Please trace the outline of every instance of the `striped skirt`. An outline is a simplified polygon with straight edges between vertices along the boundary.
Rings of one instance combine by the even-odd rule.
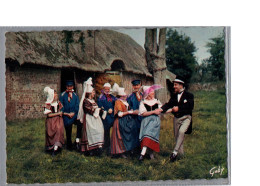
[[[116,154],[120,154],[125,152],[126,150],[125,146],[124,145],[122,137],[120,133],[119,123],[119,119],[117,118],[116,118],[113,125],[111,139],[111,153],[112,155]]]

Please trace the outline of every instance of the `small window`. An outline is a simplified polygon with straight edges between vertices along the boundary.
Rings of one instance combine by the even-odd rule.
[[[115,60],[115,62],[114,60],[111,66],[111,71],[124,71],[125,70],[125,66],[123,62],[124,61],[119,60]]]

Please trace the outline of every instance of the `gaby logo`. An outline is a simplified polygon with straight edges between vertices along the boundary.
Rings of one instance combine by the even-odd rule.
[[[219,165],[218,167],[214,167],[210,169],[209,173],[211,174],[211,178],[212,176],[213,178],[214,174],[218,174],[222,175],[222,174],[224,170],[223,166],[222,169]]]

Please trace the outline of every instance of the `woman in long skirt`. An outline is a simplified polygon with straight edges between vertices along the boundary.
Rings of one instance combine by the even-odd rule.
[[[160,112],[155,110],[162,106],[161,102],[157,99],[155,99],[154,94],[154,90],[161,88],[161,86],[159,85],[155,85],[151,86],[145,86],[143,87],[144,91],[144,100],[140,102],[139,113],[142,117],[143,115],[143,119],[141,123],[141,127],[140,132],[139,139],[141,143],[141,150],[142,148],[141,154],[139,158],[139,162],[143,160],[147,150],[148,148],[150,151],[150,159],[154,159],[153,151],[158,152],[160,151],[159,141],[160,127],[160,117],[159,119]]]
[[[127,95],[124,90],[124,88],[120,87],[116,84],[113,86],[113,90],[117,92],[118,94],[118,98],[116,102],[115,103],[114,112],[115,116],[115,120],[113,125],[111,139],[111,154],[114,155],[121,155],[121,157],[126,158],[125,153],[126,152],[130,151],[137,147],[139,145],[138,134],[138,127],[136,123],[136,122],[132,116],[133,111],[129,109],[129,105],[127,102]]]
[[[100,109],[94,99],[95,95],[95,91],[92,86],[91,87],[92,82],[86,86],[86,91],[85,98],[83,102],[83,110],[85,114],[84,117],[83,123],[84,127],[83,126],[83,132],[87,132],[86,133],[88,144],[87,150],[92,154],[101,155],[104,142],[104,130],[102,121],[100,117]]]
[[[45,102],[44,113],[47,117],[45,123],[45,147],[46,151],[51,151],[54,157],[57,153],[60,148],[61,149],[64,144],[64,127],[62,115],[63,113],[63,106],[59,100],[58,99],[58,93],[49,87],[45,87],[44,92],[47,96],[47,101]]]

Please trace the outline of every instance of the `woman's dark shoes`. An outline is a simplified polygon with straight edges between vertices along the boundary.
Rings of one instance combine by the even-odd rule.
[[[58,151],[57,150],[53,150],[52,155],[52,157],[55,157],[58,153]]]
[[[140,155],[138,159],[140,162],[144,160],[144,156],[142,155]]]
[[[170,161],[172,162],[176,161],[177,157],[177,155],[173,153],[172,153],[170,157]]]

